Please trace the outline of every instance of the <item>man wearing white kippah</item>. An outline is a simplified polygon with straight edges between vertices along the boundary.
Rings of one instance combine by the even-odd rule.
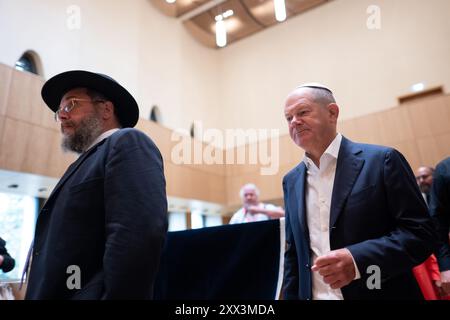
[[[286,215],[286,237],[287,247],[285,255],[284,294],[285,299],[320,299],[331,300],[354,299],[424,299],[412,273],[411,269],[425,260],[432,253],[436,237],[425,203],[417,186],[413,172],[401,153],[389,147],[355,143],[342,136],[336,129],[339,110],[331,90],[320,83],[308,83],[295,88],[286,99],[284,111],[291,138],[305,153],[303,161],[283,178],[283,185]]]

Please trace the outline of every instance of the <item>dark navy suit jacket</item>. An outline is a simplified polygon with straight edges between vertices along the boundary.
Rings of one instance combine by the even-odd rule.
[[[39,214],[35,232],[33,255],[26,296],[27,299],[147,299],[152,297],[154,283],[167,230],[167,205],[162,157],[156,145],[143,133],[137,130],[128,128],[119,130],[84,153],[69,167],[55,188]],[[70,289],[75,282],[74,278],[68,279],[76,272],[67,268],[73,265],[80,268],[81,289]]]
[[[426,206],[415,181],[412,171],[401,153],[391,148],[364,144],[354,143],[343,137],[338,156],[330,210],[330,250],[345,248],[349,249],[361,274],[361,279],[353,281],[341,289],[345,299],[423,299],[412,273],[411,269],[425,260],[432,252],[436,237]],[[312,266],[305,200],[306,167],[303,161],[283,178],[284,199],[286,208],[286,236],[287,246],[285,254],[284,295],[285,299],[312,299],[311,265]],[[372,265],[379,266],[381,273],[381,289],[368,289],[367,282],[374,271],[367,272],[367,268]]]

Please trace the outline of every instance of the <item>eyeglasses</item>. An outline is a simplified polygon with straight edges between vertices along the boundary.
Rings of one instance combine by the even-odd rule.
[[[73,109],[79,105],[78,102],[84,102],[101,103],[106,101],[104,100],[97,100],[85,99],[75,98],[71,98],[68,103],[64,105],[59,108],[55,113],[54,118],[55,116],[55,121],[61,121],[60,117],[60,113],[63,112],[67,114],[71,112]]]

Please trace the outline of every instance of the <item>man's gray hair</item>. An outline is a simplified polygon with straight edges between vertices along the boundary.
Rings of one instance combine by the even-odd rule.
[[[240,193],[240,198],[243,199],[244,197],[244,190],[246,189],[250,189],[254,190],[257,196],[259,197],[260,193],[259,189],[257,188],[255,184],[249,183],[247,184],[245,184],[240,190],[239,195]]]

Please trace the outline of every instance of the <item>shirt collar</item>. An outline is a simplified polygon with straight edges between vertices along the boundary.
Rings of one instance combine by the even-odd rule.
[[[94,142],[86,149],[86,151],[90,149],[95,145],[103,140],[107,138],[113,134],[117,131],[121,129],[117,128],[114,128],[109,130],[108,130],[104,132],[96,138]]]
[[[327,158],[335,159],[337,160],[340,147],[342,139],[342,135],[339,132],[324,152],[320,158],[320,163],[323,163],[322,159]],[[303,160],[308,170],[312,168],[317,168],[313,161],[305,154]]]

